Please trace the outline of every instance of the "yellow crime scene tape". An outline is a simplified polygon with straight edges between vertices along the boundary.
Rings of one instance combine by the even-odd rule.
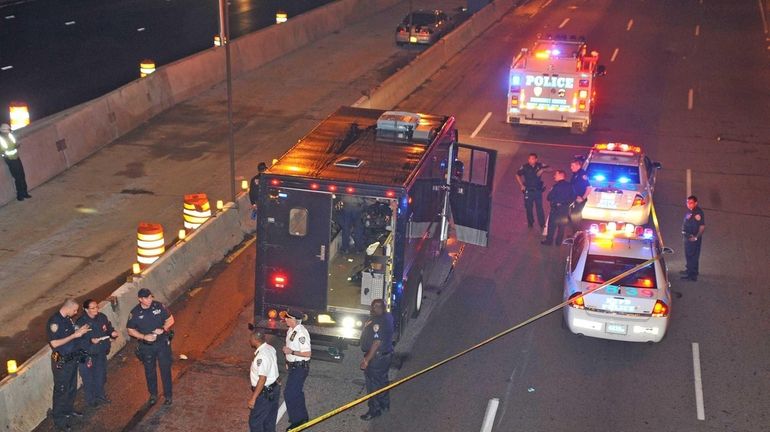
[[[396,381],[378,390],[363,396],[324,414],[288,431],[289,432],[298,432],[309,428],[368,400],[369,399],[394,388],[428,372],[495,341],[519,329],[564,307],[578,299],[605,287],[613,284],[660,259],[660,254],[614,277],[598,286],[591,289],[572,299],[566,300],[526,320],[466,349],[410,375]],[[654,206],[652,206],[655,224],[657,229],[657,219],[654,212]]]

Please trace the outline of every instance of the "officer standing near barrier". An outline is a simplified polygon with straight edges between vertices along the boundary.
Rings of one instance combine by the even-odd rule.
[[[562,241],[568,221],[569,213],[569,205],[574,201],[575,195],[572,187],[565,179],[567,174],[562,170],[556,170],[554,173],[554,179],[555,183],[547,197],[550,204],[550,208],[546,238],[540,243],[543,245],[552,245],[554,242],[554,233],[556,245],[560,245]]]
[[[127,326],[129,336],[136,338],[139,344],[136,351],[137,356],[144,365],[145,376],[150,397],[148,401],[149,405],[153,405],[157,402],[158,392],[156,364],[159,368],[164,392],[164,405],[172,405],[172,378],[171,374],[172,356],[170,345],[173,334],[170,329],[174,324],[174,318],[163,304],[154,300],[153,296],[149,289],[144,288],[139,290],[138,297],[139,304],[133,308],[129,315]]]
[[[516,178],[524,197],[524,201],[528,226],[532,229],[534,222],[533,205],[537,213],[538,223],[542,229],[545,225],[545,217],[542,202],[542,193],[545,188],[541,176],[547,170],[548,166],[539,162],[537,154],[529,153],[527,164],[523,164],[517,172]]]
[[[259,162],[257,169],[258,173],[250,180],[248,193],[250,202],[253,208],[255,209],[258,201],[259,193],[259,180],[262,174],[267,170],[267,166],[265,162]]]
[[[573,206],[570,212],[570,221],[573,233],[573,234],[580,230],[580,224],[582,220],[582,211],[586,204],[588,192],[588,188],[590,185],[586,171],[582,169],[582,161],[579,159],[574,159],[570,164],[570,168],[572,175],[570,182],[571,185],[575,194],[575,198]]]
[[[360,345],[365,356],[359,367],[364,371],[367,392],[371,393],[384,387],[389,384],[388,373],[393,355],[393,345],[392,341],[394,329],[392,315],[386,311],[385,302],[381,299],[374,299],[370,307],[370,319],[365,323],[360,340]],[[385,392],[368,400],[368,412],[360,416],[361,420],[369,421],[388,411],[390,406],[389,393]]]
[[[684,245],[686,261],[686,269],[680,273],[683,280],[687,280],[696,281],[699,273],[699,258],[701,249],[702,237],[705,230],[705,214],[698,204],[698,198],[692,195],[687,198],[686,204],[688,209],[685,215],[682,229],[682,233],[684,238]]]
[[[251,397],[248,404],[250,410],[249,419],[250,432],[275,432],[279,406],[280,386],[278,382],[279,375],[277,363],[276,350],[266,342],[264,334],[257,330],[250,336],[250,345],[257,350],[250,369]]]
[[[0,125],[0,154],[8,166],[11,174],[14,179],[17,196],[17,201],[22,201],[27,198],[32,198],[28,193],[23,164],[19,156],[19,144],[14,136],[11,132],[11,127],[4,123]]]
[[[89,299],[82,304],[85,314],[78,319],[76,323],[79,327],[88,326],[92,329],[87,338],[81,338],[81,347],[90,354],[88,360],[79,364],[79,370],[83,383],[86,402],[90,406],[96,406],[102,403],[108,403],[112,401],[106,396],[105,389],[107,370],[107,359],[111,346],[111,340],[117,338],[118,334],[107,317],[99,311],[98,304],[95,300]]]
[[[286,343],[282,350],[285,355],[288,375],[284,392],[284,398],[290,425],[289,430],[309,421],[309,415],[306,407],[303,386],[309,373],[310,359],[312,353],[309,333],[301,323],[304,313],[296,309],[288,309],[285,320],[288,328],[286,339]]]
[[[82,413],[74,411],[74,404],[77,388],[77,365],[80,360],[86,360],[80,355],[79,346],[80,338],[90,332],[91,328],[86,324],[76,328],[71,318],[78,313],[79,306],[74,300],[68,299],[49,319],[47,323],[47,336],[49,345],[52,349],[53,395],[52,416],[56,430],[70,430],[68,419],[72,417],[82,417]]]

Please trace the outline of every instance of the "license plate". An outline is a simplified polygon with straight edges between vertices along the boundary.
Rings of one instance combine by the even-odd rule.
[[[410,36],[410,40],[409,38],[410,43],[417,43],[417,37],[415,36]]]
[[[601,192],[599,206],[605,208],[617,208],[616,199],[617,194],[609,192]]]
[[[606,327],[606,333],[619,334],[623,335],[627,334],[627,325],[615,324],[607,324]]]

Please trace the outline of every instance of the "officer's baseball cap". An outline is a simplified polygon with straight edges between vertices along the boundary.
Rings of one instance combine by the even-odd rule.
[[[302,320],[304,316],[304,313],[300,310],[295,308],[291,308],[287,310],[286,315],[287,318],[291,318],[297,320]]]
[[[151,296],[152,294],[150,290],[146,288],[145,288],[138,290],[138,297],[141,298],[145,298]]]

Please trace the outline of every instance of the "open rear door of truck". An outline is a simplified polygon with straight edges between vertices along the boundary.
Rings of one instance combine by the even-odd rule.
[[[450,201],[457,239],[462,242],[481,246],[487,246],[491,220],[492,198],[492,189],[494,177],[494,169],[497,151],[489,149],[457,143],[457,154],[454,163]]]

